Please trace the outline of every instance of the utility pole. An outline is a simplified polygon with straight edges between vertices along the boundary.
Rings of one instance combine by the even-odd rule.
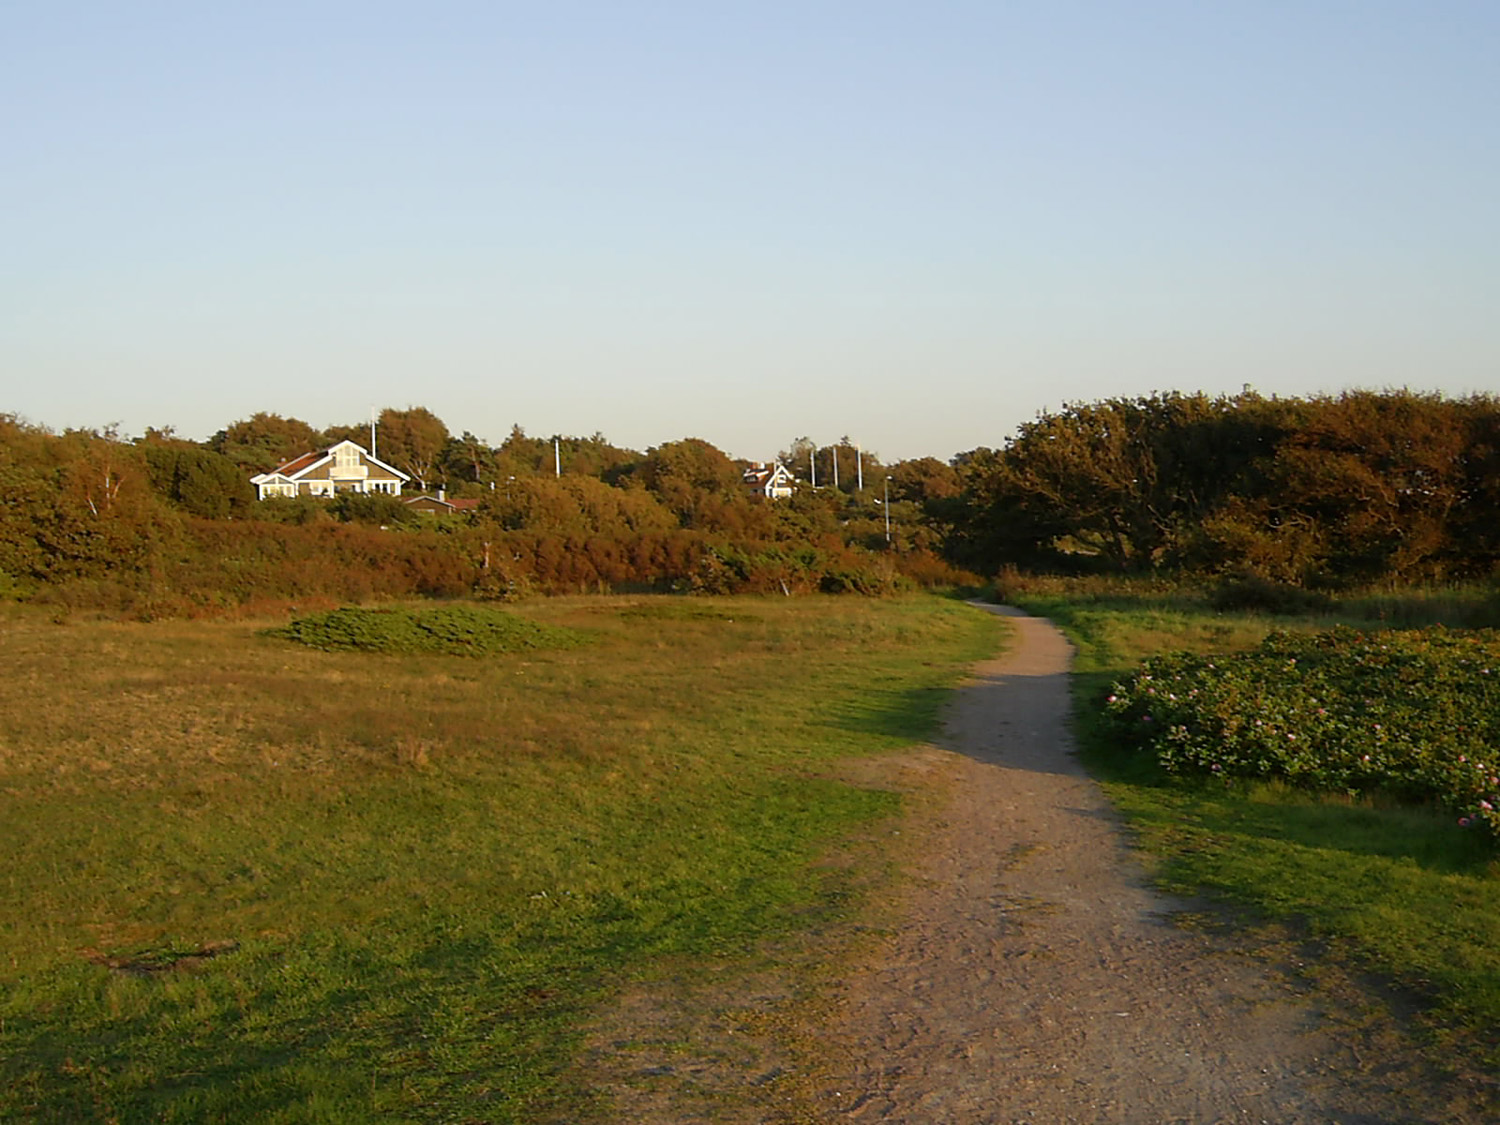
[[[862,493],[863,489],[862,462],[862,447],[856,443],[857,473],[857,490]]]
[[[889,477],[887,476],[884,482],[884,498],[885,538],[888,545],[891,541],[889,498]]]
[[[376,407],[372,404],[370,408],[370,455],[372,459],[377,457],[376,438],[376,434],[377,416]]]
[[[817,485],[816,470],[816,458],[817,448],[815,444],[811,446],[810,459],[810,469],[811,487],[816,489]]]
[[[561,474],[560,467],[560,451],[559,438],[554,436],[555,475],[559,479]]]

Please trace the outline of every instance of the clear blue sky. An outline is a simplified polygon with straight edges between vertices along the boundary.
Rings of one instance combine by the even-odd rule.
[[[1500,10],[1495,0],[1109,0],[637,2],[182,2],[10,0],[0,12],[0,408],[46,426],[168,426],[197,439],[261,409],[324,425],[366,418],[371,405],[427,405],[450,425],[498,442],[516,422],[535,435],[594,433],[637,448],[698,435],[741,457],[767,457],[801,434],[826,443],[846,434],[890,460],[1001,444],[1018,424],[1065,402],[1172,389],[1300,394],[1401,385],[1449,393],[1500,392]]]

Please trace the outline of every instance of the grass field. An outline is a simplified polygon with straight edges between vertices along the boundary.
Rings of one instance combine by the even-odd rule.
[[[582,1019],[661,957],[737,956],[765,937],[842,911],[850,892],[838,870],[813,861],[851,829],[897,812],[899,797],[830,780],[828,762],[903,746],[928,735],[948,685],[997,642],[992,618],[944,600],[591,598],[528,604],[520,615],[583,633],[584,644],[480,658],[317,651],[258,634],[259,623],[55,623],[12,606],[0,618],[0,822],[7,909],[0,918],[0,1118],[48,1121],[528,1121],[542,1115],[609,1118],[598,1093],[564,1081]]]
[[[1191,894],[1206,892],[1265,918],[1290,920],[1325,944],[1330,955],[1394,982],[1426,1010],[1419,1023],[1429,1043],[1452,1050],[1455,1065],[1495,1069],[1500,1061],[1500,855],[1484,835],[1464,831],[1442,810],[1302,791],[1277,783],[1216,784],[1169,780],[1150,764],[1121,758],[1098,719],[1104,696],[1146,655],[1164,651],[1223,652],[1249,647],[1273,628],[1319,628],[1342,622],[1379,626],[1490,623],[1495,599],[1485,591],[1360,598],[1321,617],[1276,618],[1250,614],[1218,614],[1192,594],[1143,588],[1025,594],[1013,599],[1060,624],[1079,647],[1076,703],[1079,729],[1092,767],[1136,832],[1163,885]]]

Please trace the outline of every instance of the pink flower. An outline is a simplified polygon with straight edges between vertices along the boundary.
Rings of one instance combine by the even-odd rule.
[[[1470,827],[1470,818],[1466,817],[1460,817],[1458,821],[1459,826],[1465,828]]]

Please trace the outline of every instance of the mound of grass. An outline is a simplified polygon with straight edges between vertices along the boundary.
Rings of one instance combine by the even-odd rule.
[[[456,606],[427,609],[367,609],[348,607],[294,621],[283,627],[267,630],[265,634],[326,651],[359,651],[383,653],[426,653],[484,656],[529,650],[565,648],[582,644],[584,637],[576,631],[544,625],[497,610],[468,606]]]
[[[1154,756],[1165,770],[1244,778],[1279,778],[1314,789],[1391,793],[1411,801],[1436,801],[1458,814],[1462,825],[1500,829],[1500,664],[1500,633],[1456,632],[1436,627],[1417,631],[1364,633],[1347,627],[1319,633],[1275,632],[1250,651],[1216,657],[1179,653],[1149,658],[1135,675],[1117,686],[1106,704],[1120,740]]]

